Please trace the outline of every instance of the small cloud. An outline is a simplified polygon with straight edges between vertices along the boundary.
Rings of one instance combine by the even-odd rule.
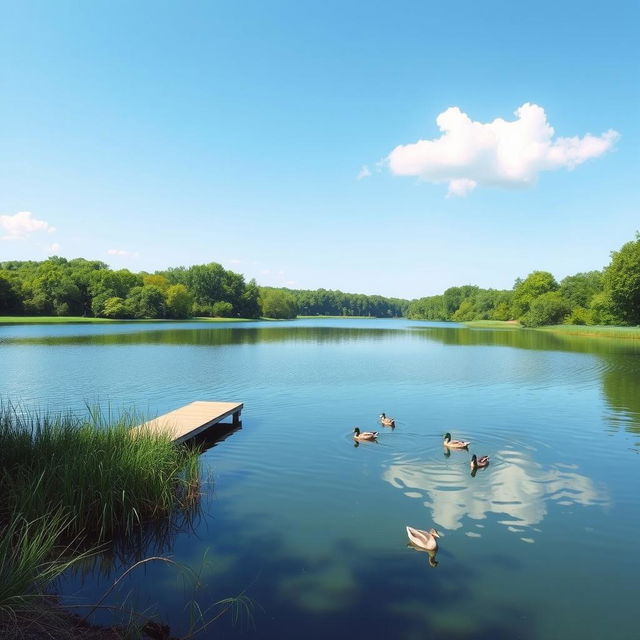
[[[358,174],[356,179],[359,180],[363,179],[372,175],[372,174],[367,165],[363,165],[359,173]]]
[[[236,265],[242,264],[242,260],[234,258],[230,260],[230,263]]]
[[[51,233],[55,231],[55,227],[51,226],[48,222],[41,220],[32,217],[32,212],[24,211],[11,215],[0,215],[0,229],[5,233],[0,239],[5,240],[20,240],[28,238],[33,233],[42,231]]]
[[[59,251],[61,249],[61,245],[58,243],[54,243],[49,246],[49,252],[55,253]]]
[[[447,197],[458,196],[465,196],[473,190],[477,186],[477,182],[471,179],[462,178],[449,181],[449,187]]]
[[[106,251],[108,255],[127,257],[138,257],[140,253],[125,250],[117,249],[110,249]]]
[[[386,157],[386,164],[393,175],[415,176],[432,183],[449,183],[448,196],[465,196],[478,185],[513,188],[533,186],[540,172],[565,168],[570,170],[590,159],[598,157],[611,150],[620,135],[611,128],[598,137],[588,133],[582,137],[554,137],[555,131],[548,122],[544,109],[536,104],[525,103],[514,112],[517,119],[510,121],[499,118],[487,123],[474,121],[458,107],[451,107],[438,115],[436,122],[442,133],[441,137],[398,146]]]

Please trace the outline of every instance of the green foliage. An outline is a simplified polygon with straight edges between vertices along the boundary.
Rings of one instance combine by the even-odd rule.
[[[640,325],[640,233],[636,233],[636,239],[623,245],[619,251],[612,252],[611,262],[604,272],[604,286],[611,302],[611,312],[625,324],[634,325]]]
[[[507,320],[511,318],[510,301],[513,293],[509,291],[490,289],[482,289],[476,286],[466,285],[465,286],[449,288],[443,295],[422,298],[411,303],[407,311],[407,317],[414,319],[441,321],[452,321],[465,322],[475,320]]]
[[[147,432],[137,433],[133,438],[129,428],[135,423],[126,417],[111,425],[64,416],[19,415],[15,410],[6,407],[0,410],[0,489],[3,499],[0,509],[0,523],[10,521],[13,514],[19,512],[28,523],[52,513],[62,513],[68,521],[67,536],[88,535],[95,541],[105,540],[118,533],[130,533],[143,521],[168,515],[173,509],[188,508],[195,498],[194,484],[197,480],[197,452],[173,445],[168,437]]]
[[[602,273],[598,271],[590,271],[592,272],[580,273],[566,277],[561,281],[559,289],[561,296],[569,303],[571,307],[579,307],[588,308],[594,295],[600,293],[603,289],[603,282]]]
[[[594,296],[591,301],[589,309],[591,314],[592,324],[601,325],[615,324],[616,320],[613,311],[613,304],[609,292],[604,291]]]
[[[211,315],[214,317],[221,317],[226,318],[231,317],[233,311],[233,307],[230,302],[220,301],[213,304],[211,311]]]
[[[101,315],[107,318],[117,319],[128,318],[129,317],[129,311],[123,299],[119,297],[111,297],[105,301]]]
[[[579,325],[588,325],[593,324],[593,314],[590,310],[580,306],[576,306],[578,307],[574,307],[564,320],[564,324]]]
[[[561,324],[571,310],[568,302],[562,298],[559,292],[554,291],[550,291],[535,298],[531,301],[527,312],[520,319],[521,324],[527,327],[536,327],[546,325]]]
[[[320,289],[316,290],[303,290],[277,289],[265,287],[260,291],[279,290],[293,296],[297,306],[298,315],[355,316],[384,317],[398,317],[403,316],[409,301],[393,298],[387,298],[383,296],[345,293],[341,291]]]
[[[0,313],[19,313],[22,307],[21,298],[19,288],[19,284],[16,278],[8,271],[0,271]]]
[[[540,296],[558,289],[558,285],[555,279],[551,273],[543,271],[534,271],[523,280],[517,280],[514,289],[512,303],[512,311],[515,317],[519,317],[523,316],[528,312],[533,301]]]
[[[262,294],[261,301],[262,315],[265,317],[279,319],[286,319],[295,318],[297,314],[297,307],[295,299],[292,295],[284,291],[275,289],[265,289]]]
[[[182,319],[191,317],[193,302],[193,297],[184,284],[180,284],[169,285],[165,292],[166,298],[166,313],[169,318],[178,318]]]
[[[154,285],[145,285],[141,287],[134,287],[130,292],[125,303],[130,317],[137,318],[164,318],[166,313],[166,305],[164,293],[160,288]]]

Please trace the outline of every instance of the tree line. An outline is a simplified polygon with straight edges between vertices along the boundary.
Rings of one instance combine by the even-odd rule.
[[[14,261],[0,262],[0,314],[43,316],[78,316],[120,319],[164,318],[179,319],[192,317],[293,318],[299,315],[360,315],[384,317],[402,316],[410,301],[324,290],[312,291],[259,287],[253,279],[246,283],[243,275],[225,269],[218,263],[172,268],[151,274],[145,272],[135,273],[126,269],[112,270],[104,262],[79,258],[68,260],[61,257],[52,257],[44,261]]]
[[[491,320],[518,320],[525,326],[532,327],[565,323],[581,325],[640,325],[640,233],[636,233],[636,239],[623,245],[619,251],[611,252],[611,262],[601,271],[591,271],[568,276],[558,282],[551,273],[544,271],[534,271],[523,279],[518,278],[511,290],[484,289],[471,285],[450,288],[440,295],[431,296],[412,301],[407,310],[407,317],[415,319],[450,321]]]
[[[640,325],[640,233],[636,238],[612,253],[610,264],[601,271],[591,271],[568,276],[558,282],[550,272],[534,271],[523,279],[517,279],[511,290],[484,289],[473,285],[451,287],[442,294],[411,301],[374,295],[355,294],[334,290],[299,290],[258,286],[254,280],[246,282],[243,275],[225,269],[217,263],[171,268],[153,273],[135,273],[126,269],[112,270],[102,261],[53,257],[43,261],[16,261],[0,262],[0,314],[11,314],[101,317],[118,319],[139,318],[186,318],[197,316],[257,318],[294,318],[298,315],[310,315],[393,317],[445,321],[492,320],[519,320],[523,325],[532,327],[559,323]]]

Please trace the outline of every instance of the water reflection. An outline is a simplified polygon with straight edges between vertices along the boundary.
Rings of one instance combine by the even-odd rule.
[[[563,506],[578,504],[584,506],[608,504],[608,498],[588,477],[565,469],[554,467],[546,468],[532,460],[527,454],[510,450],[498,451],[498,460],[489,468],[481,484],[469,481],[463,466],[453,466],[444,461],[432,461],[427,464],[417,460],[392,464],[381,474],[384,480],[402,491],[407,497],[421,499],[431,511],[433,521],[445,529],[454,530],[463,526],[465,518],[477,520],[484,519],[491,513],[501,516],[500,523],[518,533],[543,521],[548,509],[547,501],[551,500]]]
[[[427,559],[429,566],[433,568],[437,567],[439,563],[436,559],[437,553],[437,549],[436,551],[424,549],[410,542],[407,543],[407,547],[419,552],[427,553]]]

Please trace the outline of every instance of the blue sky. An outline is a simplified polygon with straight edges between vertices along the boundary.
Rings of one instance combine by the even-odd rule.
[[[0,260],[82,256],[138,271],[215,261],[265,285],[323,288],[412,298],[439,293],[450,286],[468,284],[505,289],[535,269],[549,270],[558,278],[607,265],[609,256],[640,229],[639,198],[640,101],[638,28],[640,3],[634,2],[318,2],[209,2],[0,1],[3,17],[0,33]]]

